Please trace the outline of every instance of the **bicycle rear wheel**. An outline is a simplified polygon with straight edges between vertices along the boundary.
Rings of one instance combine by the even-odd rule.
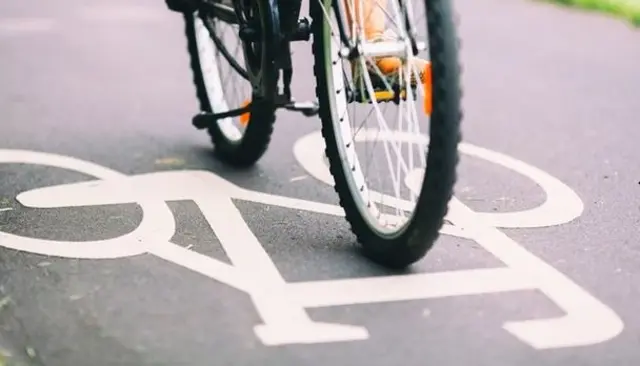
[[[385,12],[387,28],[393,36],[380,43],[362,42],[364,26],[356,21],[350,26],[344,22],[354,5],[354,0],[321,0],[312,4],[312,8],[316,87],[329,166],[340,201],[352,230],[363,247],[365,254],[378,263],[391,267],[405,267],[421,259],[434,244],[443,225],[455,183],[462,113],[460,107],[461,91],[459,82],[458,43],[450,0],[390,0]],[[383,74],[375,57],[387,56],[385,48],[402,62],[392,84]],[[420,42],[412,43],[411,39],[421,41],[426,45],[425,50],[416,56],[429,60],[430,72],[414,69],[413,45],[420,46]],[[360,50],[370,55],[347,59],[344,40],[361,45]],[[362,73],[357,82],[353,81],[354,65],[373,71]],[[381,175],[380,186],[374,188],[369,173]],[[418,37],[409,37],[412,29],[418,33]],[[412,78],[423,81],[413,86]],[[381,148],[379,152],[372,151],[376,146]]]
[[[239,36],[239,26],[230,1],[220,1],[218,8],[228,10],[224,20],[201,10],[184,14],[188,50],[195,88],[201,112],[223,113],[252,103],[251,112],[237,117],[222,118],[208,130],[213,143],[216,155],[224,162],[237,167],[246,167],[255,164],[267,150],[272,135],[276,109],[274,105],[258,97],[253,91],[250,79],[257,80],[269,66],[265,66],[266,51],[262,46],[263,40],[259,39],[254,42],[243,42]],[[246,9],[245,16],[259,18],[257,5],[251,9]]]

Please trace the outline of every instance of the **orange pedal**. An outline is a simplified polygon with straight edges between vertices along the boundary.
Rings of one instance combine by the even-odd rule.
[[[250,112],[244,112],[246,113],[242,113],[239,117],[240,123],[245,127],[249,124],[250,118]],[[241,108],[243,108],[249,105],[250,104],[250,100],[248,99],[241,104]]]

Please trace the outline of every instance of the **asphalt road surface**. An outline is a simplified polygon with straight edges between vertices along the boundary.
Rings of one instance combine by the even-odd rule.
[[[190,127],[190,118],[197,109],[180,17],[165,10],[162,1],[59,0],[55,2],[24,0],[0,2],[0,150],[0,297],[0,348],[13,359],[46,366],[157,365],[404,365],[617,365],[637,365],[640,361],[640,286],[640,154],[638,150],[640,103],[640,33],[613,19],[524,0],[457,0],[463,46],[465,97],[464,137],[467,144],[455,196],[479,218],[459,225],[476,228],[476,236],[444,235],[430,255],[405,274],[391,273],[361,258],[345,220],[315,205],[310,211],[288,207],[283,197],[336,205],[333,188],[312,177],[293,153],[295,141],[319,129],[318,119],[280,111],[271,148],[255,168],[241,172],[224,167],[211,156],[207,135]],[[57,185],[165,171],[136,181],[145,197],[121,198],[126,194],[113,187],[73,186],[16,199],[21,192]],[[299,99],[313,98],[310,46],[296,45],[294,91]],[[276,267],[292,297],[241,286],[242,279],[266,280]],[[240,215],[225,223],[214,207],[232,197]],[[238,197],[242,191],[275,194],[267,205],[258,193]]]

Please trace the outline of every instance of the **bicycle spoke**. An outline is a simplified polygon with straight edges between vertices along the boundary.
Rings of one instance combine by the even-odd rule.
[[[418,110],[419,104],[416,99],[426,94],[421,81],[421,71],[414,67],[414,58],[411,47],[406,46],[406,52],[401,56],[394,56],[402,60],[402,66],[396,71],[394,83],[379,67],[378,60],[386,56],[361,56],[351,63],[351,73],[358,73],[353,90],[360,97],[369,101],[368,111],[360,112],[365,105],[354,103],[350,106],[340,103],[345,108],[337,113],[340,119],[348,122],[351,132],[344,131],[344,140],[348,147],[346,156],[352,167],[354,176],[362,174],[364,181],[358,184],[363,200],[394,209],[394,215],[404,217],[412,210],[406,203],[416,201],[418,194],[413,182],[425,170],[426,160],[426,145],[415,146],[409,141],[406,149],[400,142],[388,137],[398,133],[420,134],[422,120],[429,120]],[[397,0],[389,0],[386,10],[376,1],[372,7],[386,18],[387,30],[391,29],[395,35],[397,42],[408,45],[408,23],[406,18],[419,13],[413,8],[402,8]],[[343,8],[353,16],[349,25],[350,34],[348,38],[352,42],[369,42],[365,38],[365,20],[371,13],[364,14],[364,6],[356,6],[355,0],[344,0]],[[370,134],[369,122],[376,124],[377,134],[387,136],[383,139],[372,136],[366,141],[357,143],[364,145],[364,153],[351,146],[360,140],[357,135],[366,130]],[[332,21],[327,21],[332,33],[332,47],[342,47]],[[338,48],[330,54],[335,55],[332,62],[342,64],[346,61],[339,55]],[[373,216],[389,219],[390,216],[370,207]],[[337,89],[346,90],[350,78],[344,77],[344,85],[335,84]],[[394,96],[396,102],[380,99],[384,94]],[[341,64],[336,69],[342,76],[345,72]],[[389,193],[383,193],[387,182],[391,185]],[[374,183],[380,186],[381,191],[368,187]],[[387,113],[387,106],[392,106],[397,110]],[[372,77],[376,78],[378,85],[373,83]],[[326,15],[327,9],[322,6],[322,10]],[[359,156],[363,161],[360,167]],[[413,19],[411,24],[418,24]]]

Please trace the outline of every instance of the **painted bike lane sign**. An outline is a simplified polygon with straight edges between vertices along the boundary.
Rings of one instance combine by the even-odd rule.
[[[526,250],[497,228],[504,227],[531,227],[557,225],[571,221],[582,213],[582,203],[572,190],[558,180],[539,170],[515,159],[464,143],[460,151],[505,166],[535,181],[547,193],[547,201],[537,208],[520,212],[498,213],[476,213],[455,198],[451,203],[448,219],[452,224],[443,226],[442,233],[474,240],[504,263],[503,267],[363,278],[287,283],[244,220],[232,200],[236,199],[299,210],[343,216],[342,208],[336,206],[242,189],[209,171],[171,171],[129,176],[95,164],[69,157],[23,150],[0,150],[0,163],[25,163],[62,168],[93,176],[98,180],[37,189],[22,193],[17,198],[24,206],[42,208],[72,207],[128,203],[137,203],[143,210],[143,220],[134,231],[117,238],[87,242],[65,242],[28,238],[0,232],[0,246],[46,255],[74,258],[117,258],[149,253],[245,292],[249,295],[263,322],[254,327],[255,334],[266,345],[275,345],[364,340],[369,336],[366,328],[355,325],[317,322],[310,319],[306,312],[308,308],[472,295],[522,290],[539,290],[564,311],[564,317],[505,322],[504,329],[535,349],[556,348],[596,344],[613,338],[623,330],[623,323],[613,311],[558,271]],[[218,238],[232,265],[171,243],[176,221],[165,202],[175,200],[191,200],[196,203]],[[299,140],[293,149],[298,161],[310,174],[326,183],[331,182],[322,161],[322,140],[318,133],[312,133]],[[403,139],[401,134],[385,138]]]

